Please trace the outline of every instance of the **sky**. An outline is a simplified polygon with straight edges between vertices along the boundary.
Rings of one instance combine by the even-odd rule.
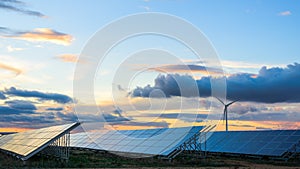
[[[46,1],[20,0],[0,0],[0,117],[0,131],[20,131],[77,121],[104,123],[108,126],[118,129],[129,129],[204,125],[207,119],[218,122],[218,130],[224,130],[224,124],[221,120],[224,106],[216,99],[212,97],[212,81],[226,80],[226,101],[240,100],[229,107],[229,130],[293,129],[298,129],[300,125],[300,59],[300,22],[299,1],[259,0],[200,1],[196,0],[132,0],[92,1],[50,0]],[[206,67],[205,62],[189,49],[177,41],[168,37],[148,34],[125,39],[111,49],[101,63],[97,63],[97,70],[93,80],[93,94],[92,103],[83,98],[74,96],[73,84],[74,86],[76,68],[83,64],[89,67],[89,60],[80,60],[82,52],[96,32],[119,19],[130,15],[153,12],[166,14],[178,17],[193,25],[203,33],[218,55],[222,68]],[[154,49],[161,50],[157,53],[144,51]],[[225,72],[222,77],[213,75]],[[133,75],[122,81],[128,74]],[[116,30],[123,31],[121,27]],[[182,93],[182,88],[186,93]]]

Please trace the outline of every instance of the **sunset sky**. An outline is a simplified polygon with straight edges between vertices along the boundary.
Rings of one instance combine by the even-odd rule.
[[[227,1],[169,0],[84,1],[58,0],[39,1],[27,0],[0,0],[0,117],[0,131],[19,131],[78,121],[73,104],[82,103],[80,109],[85,112],[80,115],[79,121],[101,122],[104,120],[116,128],[121,129],[147,128],[202,125],[212,107],[220,110],[221,115],[223,107],[218,100],[210,97],[210,74],[206,72],[205,63],[183,45],[167,37],[152,35],[140,36],[128,39],[114,47],[99,66],[94,81],[95,105],[84,102],[82,98],[73,98],[73,83],[76,64],[90,64],[87,62],[77,62],[82,50],[93,35],[106,25],[122,17],[134,14],[155,12],[169,14],[183,19],[197,27],[210,41],[218,54],[220,62],[227,80],[227,100],[240,100],[229,108],[229,130],[282,129],[299,129],[300,125],[300,10],[300,1],[248,0],[244,1],[232,0]],[[150,48],[168,51],[176,55],[185,66],[172,61],[168,62],[164,55],[149,56],[143,55],[153,60],[144,64],[136,59],[128,59],[137,51]],[[129,87],[115,84],[115,78],[119,78],[118,70],[120,66],[124,66],[128,72],[133,72],[141,68],[148,67],[144,72],[138,72],[130,81]],[[184,83],[184,88],[190,88],[190,81],[196,82],[201,98],[192,94],[182,96],[177,86],[173,84],[177,79]],[[90,109],[98,106],[99,113],[91,113]],[[221,121],[217,129],[224,130],[224,125]],[[156,90],[160,91],[159,96],[150,94]],[[219,116],[213,114],[212,119],[218,121]],[[178,119],[178,114],[185,114],[184,118]],[[195,109],[194,104],[199,104],[199,108]],[[179,105],[186,105],[183,110]]]

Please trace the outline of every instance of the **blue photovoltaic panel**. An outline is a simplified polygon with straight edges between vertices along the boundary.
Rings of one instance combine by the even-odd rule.
[[[218,132],[214,132],[211,137],[207,140],[206,145],[206,151],[211,152],[231,153],[240,154],[256,155],[273,156],[281,156],[296,144],[300,141],[300,134],[299,130],[275,130],[271,131],[240,131]],[[204,142],[201,146],[204,147]]]
[[[5,135],[1,137],[0,138],[0,149],[6,152],[8,152],[15,155],[23,160],[27,160],[29,158],[33,155],[39,152],[48,145],[54,140],[62,134],[68,132],[79,125],[79,123],[73,123],[71,124],[67,124],[58,126],[54,126],[50,127],[22,132],[13,134]]]
[[[79,133],[75,134],[71,134],[71,147],[89,148],[92,149],[111,151],[115,152],[132,153],[140,154],[159,155],[167,155],[173,151],[179,146],[199,132],[204,127],[200,126],[196,126],[192,127],[172,128],[155,129],[139,130],[121,130],[117,131],[113,130],[107,130],[99,132]]]

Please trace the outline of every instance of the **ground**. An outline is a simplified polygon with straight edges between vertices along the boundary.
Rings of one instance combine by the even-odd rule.
[[[189,156],[180,156],[176,158],[172,161],[168,161],[155,158],[137,159],[131,159],[123,157],[117,156],[113,154],[101,152],[93,152],[85,150],[72,150],[71,152],[69,161],[67,163],[53,158],[48,158],[44,156],[35,156],[25,163],[10,156],[2,153],[0,153],[0,168],[45,168],[115,168],[138,168],[149,169],[158,168],[171,169],[175,168],[190,169],[215,168],[276,168],[280,169],[293,168],[300,168],[300,158],[288,161],[277,161],[265,159],[257,159],[253,158],[239,157],[211,156],[205,159],[201,158],[197,158]]]

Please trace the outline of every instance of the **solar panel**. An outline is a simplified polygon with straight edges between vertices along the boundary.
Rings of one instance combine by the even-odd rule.
[[[63,134],[70,131],[71,130],[79,125],[79,123],[71,123],[73,124],[69,124],[63,125],[50,127],[22,132],[14,134],[6,135],[0,137],[0,148],[2,151],[9,152],[22,159],[22,160],[26,160],[43,149],[47,147],[47,145],[51,144],[53,140],[57,139],[58,138]]]
[[[254,155],[277,156],[281,156],[290,149],[291,149],[293,145],[297,144],[300,140],[300,132],[297,130],[274,130],[272,131],[240,131],[218,132],[214,132],[211,137],[207,140],[206,145],[206,151],[211,152],[229,153],[242,154]],[[204,148],[204,143],[202,145]]]
[[[98,132],[91,132],[83,133],[71,134],[71,147],[89,148],[109,151],[122,153],[126,153],[154,155],[163,155],[165,156],[176,149],[176,148],[196,134],[204,127],[200,126],[195,126],[193,127],[171,128],[156,129],[136,130],[118,130],[120,131],[112,130],[106,130]],[[95,144],[91,147],[81,143],[89,142],[92,140]]]

